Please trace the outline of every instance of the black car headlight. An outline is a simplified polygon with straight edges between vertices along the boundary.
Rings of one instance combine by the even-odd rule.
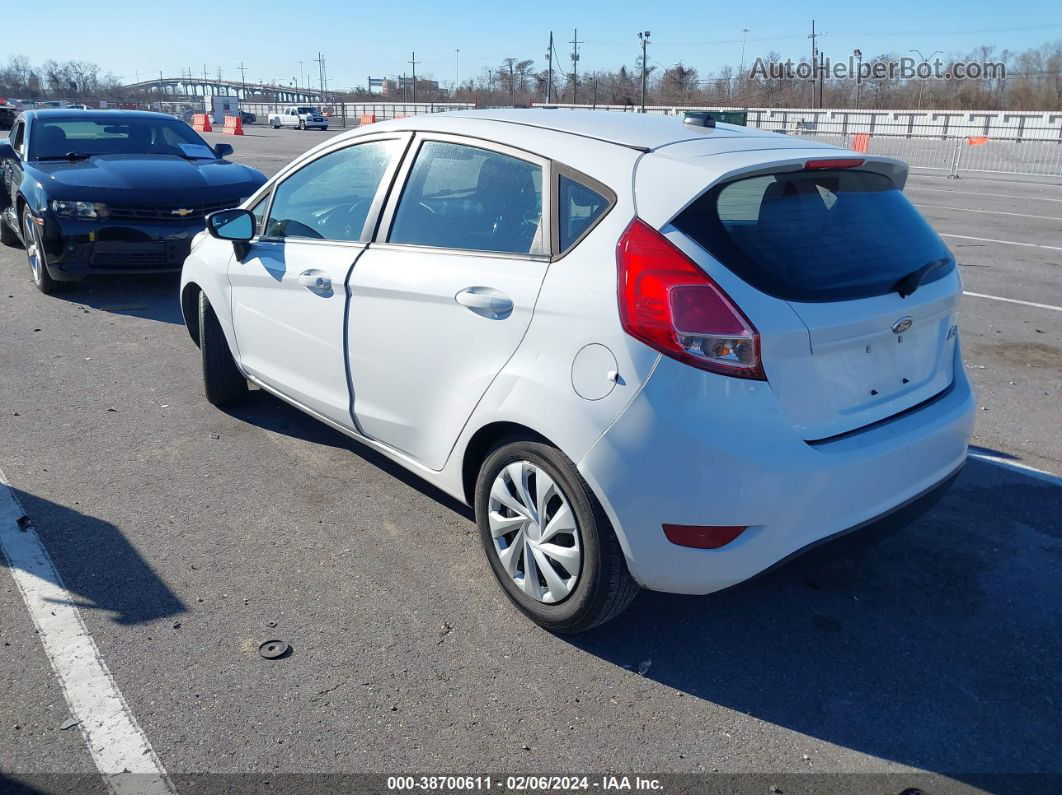
[[[103,219],[109,217],[110,211],[106,204],[94,202],[63,200],[52,200],[49,204],[51,211],[60,216],[88,219]]]

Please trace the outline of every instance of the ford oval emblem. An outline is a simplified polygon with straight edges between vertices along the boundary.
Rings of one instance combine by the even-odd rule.
[[[913,324],[913,318],[909,316],[905,316],[897,321],[892,325],[891,329],[894,334],[901,334],[907,331]]]

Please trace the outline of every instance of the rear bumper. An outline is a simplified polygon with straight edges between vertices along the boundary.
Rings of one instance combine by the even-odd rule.
[[[45,219],[44,234],[49,274],[57,280],[77,280],[93,274],[125,274],[178,272],[190,250],[192,238],[205,227],[203,219],[157,223],[117,220],[97,222],[51,217]]]
[[[735,585],[829,539],[902,525],[942,493],[965,460],[974,414],[974,399],[957,350],[953,385],[945,394],[920,409],[834,441],[812,445],[799,438],[778,407],[768,383],[746,382],[705,373],[665,358],[632,403],[578,464],[581,472],[599,497],[617,532],[633,577],[646,588],[699,595]],[[747,526],[737,539],[718,549],[697,549],[671,544],[662,531],[662,524]]]

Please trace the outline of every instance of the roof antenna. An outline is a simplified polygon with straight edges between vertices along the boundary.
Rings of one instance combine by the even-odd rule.
[[[713,128],[717,125],[714,118],[710,113],[704,112],[687,111],[684,115],[683,123],[692,126],[701,126],[707,128]]]

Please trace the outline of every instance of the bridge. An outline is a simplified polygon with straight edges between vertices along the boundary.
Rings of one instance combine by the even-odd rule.
[[[130,94],[152,95],[152,99],[187,99],[212,95],[236,96],[244,100],[251,100],[265,96],[276,102],[320,102],[327,99],[325,93],[319,90],[304,87],[202,78],[193,76],[161,77],[157,79],[141,81],[123,86],[122,90]]]

